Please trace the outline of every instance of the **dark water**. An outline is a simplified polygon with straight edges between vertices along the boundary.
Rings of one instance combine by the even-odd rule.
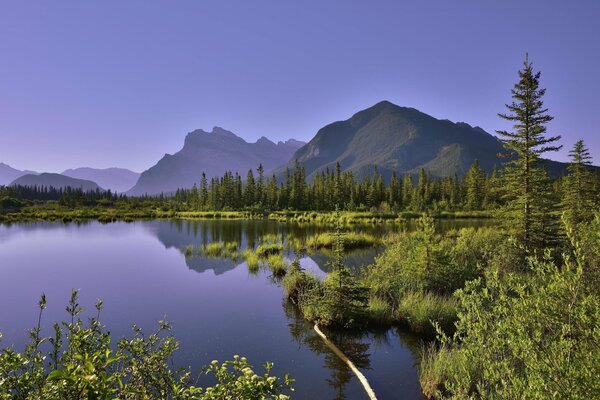
[[[29,223],[0,226],[0,330],[4,335],[1,345],[22,348],[26,340],[26,330],[37,322],[37,302],[41,293],[46,292],[49,305],[44,317],[44,334],[51,334],[51,324],[66,317],[65,306],[72,288],[80,289],[81,305],[91,312],[96,299],[103,298],[105,306],[101,319],[116,338],[131,334],[130,324],[135,323],[148,332],[156,327],[156,321],[162,319],[172,322],[174,334],[182,344],[174,359],[178,365],[191,367],[195,370],[215,359],[229,359],[235,354],[246,356],[255,366],[266,361],[274,361],[274,374],[290,373],[296,380],[294,399],[362,399],[366,397],[356,378],[323,344],[313,331],[283,299],[283,291],[266,270],[252,276],[242,261],[209,258],[198,255],[186,258],[182,249],[189,244],[199,245],[216,241],[237,241],[243,248],[255,244],[262,235],[272,232],[301,237],[327,228],[312,226],[300,226],[266,221],[152,221],[148,222],[101,224],[94,222],[83,224]],[[419,341],[409,335],[391,329],[387,331],[356,336],[332,334],[333,338],[365,374],[380,399],[421,399],[415,364]],[[302,266],[323,276],[328,256],[316,254],[302,259]],[[348,263],[358,266],[370,263],[378,250],[371,249],[349,254]],[[392,227],[372,228],[382,235]]]

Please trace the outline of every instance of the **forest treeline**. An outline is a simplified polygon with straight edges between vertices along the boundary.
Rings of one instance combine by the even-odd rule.
[[[296,162],[293,168],[287,168],[282,180],[273,175],[265,177],[261,165],[255,171],[249,170],[244,179],[239,173],[227,172],[221,177],[208,179],[205,174],[201,174],[200,184],[188,189],[178,189],[175,193],[156,196],[128,197],[124,195],[100,190],[85,192],[80,189],[65,188],[10,186],[0,187],[0,210],[19,210],[22,206],[51,202],[67,208],[83,207],[122,208],[160,208],[165,211],[254,211],[258,212],[287,210],[310,211],[333,211],[338,205],[341,210],[356,211],[397,212],[403,211],[422,212],[494,210],[506,204],[509,187],[504,170],[499,170],[487,175],[477,160],[462,178],[457,176],[439,178],[433,177],[424,169],[420,170],[417,176],[406,174],[400,177],[393,173],[388,183],[374,166],[372,175],[358,180],[350,170],[342,172],[339,162],[333,170],[327,169],[308,181],[302,165]],[[600,186],[600,174],[588,168],[590,157],[584,143],[580,140],[573,149],[572,162],[567,175],[556,178],[548,186],[551,200],[557,205],[566,200],[572,190],[572,175],[593,201],[600,199]],[[586,179],[581,180],[582,173]]]

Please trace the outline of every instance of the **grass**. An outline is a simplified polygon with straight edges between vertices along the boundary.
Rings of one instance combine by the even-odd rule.
[[[416,333],[428,336],[434,336],[436,333],[431,321],[436,321],[445,332],[452,332],[454,327],[454,322],[457,317],[457,302],[453,297],[434,294],[432,293],[410,292],[402,297],[395,316],[398,321],[406,324]]]
[[[345,249],[351,249],[365,247],[371,247],[380,243],[381,243],[381,239],[373,235],[361,232],[349,232],[343,235]],[[336,239],[334,233],[320,233],[308,238],[306,242],[307,248],[314,250],[326,248],[326,249],[330,249],[334,247]]]
[[[267,257],[267,265],[274,275],[278,276],[282,276],[286,274],[287,270],[287,262],[282,254],[272,254]]]
[[[271,255],[281,254],[284,248],[282,243],[262,243],[257,246],[256,253],[257,253],[259,257],[267,257]]]
[[[237,242],[214,242],[203,246],[202,251],[203,254],[209,257],[228,257],[234,259],[238,258],[238,246],[239,246]]]
[[[251,249],[247,249],[242,252],[242,258],[246,261],[248,268],[250,272],[256,272],[259,270],[261,261],[258,255],[258,254]]]
[[[429,399],[441,398],[446,394],[444,390],[444,385],[448,380],[451,375],[466,375],[470,369],[466,359],[459,351],[453,350],[444,345],[439,347],[433,342],[428,347],[424,347],[422,351],[419,369],[419,380],[423,394]]]
[[[393,321],[393,312],[392,308],[389,303],[384,300],[380,298],[372,295],[369,299],[367,314],[372,323],[379,325],[385,326],[390,325]]]

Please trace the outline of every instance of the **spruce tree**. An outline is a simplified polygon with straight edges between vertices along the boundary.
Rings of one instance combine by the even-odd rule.
[[[466,174],[464,179],[466,199],[465,204],[467,210],[480,210],[483,206],[485,194],[486,174],[481,168],[478,160],[476,160]]]
[[[541,164],[540,156],[545,153],[559,150],[561,146],[553,145],[561,136],[546,136],[546,126],[553,118],[544,107],[542,99],[546,90],[540,87],[540,72],[535,72],[526,55],[523,68],[518,72],[519,80],[512,90],[512,103],[506,105],[508,113],[498,115],[503,119],[514,122],[512,131],[498,131],[511,159],[505,165],[504,174],[507,205],[503,216],[509,232],[515,236],[527,254],[550,244],[556,225],[551,219],[551,185],[547,172]]]
[[[571,162],[568,168],[569,175],[564,179],[563,198],[563,208],[570,223],[575,225],[584,222],[589,221],[593,218],[595,189],[594,191],[594,177],[592,173],[588,168],[591,163],[592,158],[583,140],[579,140],[575,144],[573,148],[569,153],[571,158]]]

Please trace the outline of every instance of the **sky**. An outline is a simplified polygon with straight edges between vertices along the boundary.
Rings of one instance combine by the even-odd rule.
[[[600,61],[600,1],[509,0],[499,1],[463,0],[368,0],[238,1],[218,0],[38,1],[0,0],[0,161],[20,169],[55,172],[74,167],[125,167],[139,172],[153,165],[165,154],[179,151],[187,132],[221,126],[252,142],[264,135],[275,141],[291,138],[309,141],[322,126],[341,120],[384,99],[402,106],[414,107],[435,117],[480,126],[489,132],[510,127],[496,115],[503,112],[527,51],[536,69],[542,71],[541,85],[547,88],[545,104],[555,118],[549,126],[549,133],[562,135],[565,149],[549,158],[567,160],[569,147],[580,137],[586,141],[596,161],[600,165],[600,79],[597,72]]]

